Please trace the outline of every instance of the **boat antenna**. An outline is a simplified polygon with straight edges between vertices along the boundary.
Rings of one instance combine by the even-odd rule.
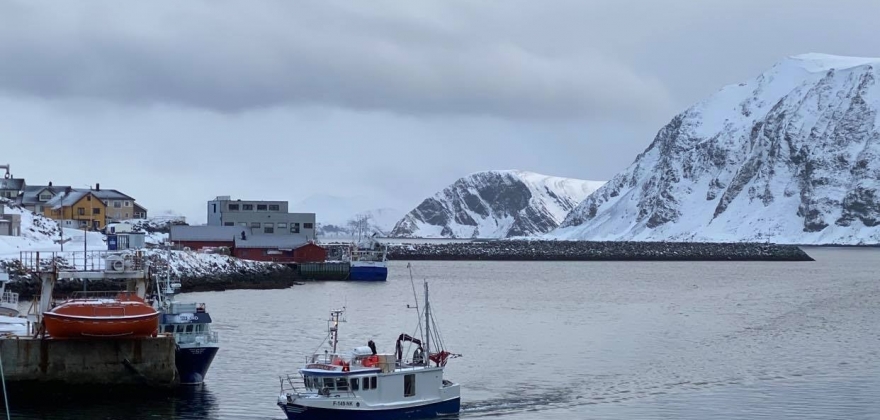
[[[415,307],[420,316],[418,300],[414,284],[413,276],[412,271],[412,267],[411,263],[407,262],[407,267],[409,270],[410,279],[414,297]]]
[[[429,327],[430,321],[430,317],[429,313],[430,309],[428,297],[428,285],[427,281],[424,282],[425,312],[425,352],[430,359],[430,332]],[[430,362],[428,362],[427,366],[430,366]]]

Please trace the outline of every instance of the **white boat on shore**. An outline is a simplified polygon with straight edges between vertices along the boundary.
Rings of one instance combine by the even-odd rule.
[[[344,354],[337,352],[339,320],[344,309],[331,311],[329,322],[329,337],[321,345],[329,344],[329,348],[308,357],[298,375],[281,377],[281,389],[277,403],[290,420],[325,419],[383,419],[424,419],[458,414],[460,410],[460,385],[444,378],[444,370],[448,359],[460,356],[444,350],[431,313],[426,282],[424,312],[419,314],[419,329],[423,333],[421,340],[402,333],[398,338],[395,353],[379,354],[373,341]],[[403,342],[416,347],[410,360],[404,360]]]

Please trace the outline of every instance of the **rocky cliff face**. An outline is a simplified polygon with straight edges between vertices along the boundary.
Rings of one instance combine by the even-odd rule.
[[[571,239],[678,240],[717,241],[768,241],[784,243],[877,243],[880,239],[880,134],[878,123],[880,95],[877,79],[880,74],[880,59],[808,54],[787,58],[753,80],[727,87],[679,115],[659,131],[652,144],[631,165],[573,210],[552,237]]]
[[[568,212],[602,184],[602,182],[553,177],[522,171],[487,171],[473,174],[460,179],[448,187],[427,199],[398,222],[392,232],[392,236],[403,237],[489,238],[501,238],[527,236],[546,233],[556,228]]]

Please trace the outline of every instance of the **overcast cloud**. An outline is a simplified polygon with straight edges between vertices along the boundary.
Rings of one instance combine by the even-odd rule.
[[[299,201],[316,194],[370,197],[376,206],[406,209],[462,175],[484,169],[522,169],[563,176],[602,180],[625,168],[674,114],[724,86],[753,77],[787,55],[812,52],[880,57],[879,2],[865,0],[821,1],[594,1],[336,1],[232,1],[140,2],[106,1],[0,1],[0,160],[33,185],[49,182],[83,185],[98,183],[131,194],[151,210],[176,209],[195,221],[204,220],[204,201],[216,195]]]

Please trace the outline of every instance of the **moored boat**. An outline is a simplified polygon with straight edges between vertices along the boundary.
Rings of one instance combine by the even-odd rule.
[[[6,291],[6,284],[10,282],[9,274],[5,272],[0,272],[0,316],[17,317],[20,313],[18,306],[18,301],[19,297],[18,293]]]
[[[184,385],[199,385],[203,383],[209,369],[219,349],[219,334],[211,329],[212,319],[204,303],[177,302],[174,297],[181,285],[171,281],[168,269],[164,278],[156,278],[158,304],[161,314],[159,332],[173,335],[176,343],[175,361],[180,383]]]
[[[99,297],[99,293],[107,296],[108,292],[99,292],[91,295],[87,292],[76,292],[73,297],[43,314],[43,322],[47,333],[53,338],[124,338],[153,336],[158,332],[159,312],[147,304],[133,292],[114,292],[108,297]]]
[[[356,281],[386,281],[388,272],[387,263],[387,249],[375,249],[363,250],[354,248],[351,252],[350,257],[349,280]]]
[[[422,340],[402,333],[397,340],[395,353],[379,354],[372,339],[366,346],[357,347],[345,354],[337,353],[339,316],[345,309],[331,311],[329,334],[330,349],[315,354],[307,358],[297,377],[287,376],[281,378],[281,389],[277,404],[290,420],[323,419],[424,419],[458,414],[460,410],[460,385],[444,378],[444,370],[448,359],[460,356],[444,350],[432,317],[428,297],[428,286],[425,282],[424,318],[420,315],[420,327],[424,321]],[[417,346],[409,360],[404,359],[403,342],[409,342],[409,346]],[[433,353],[432,344],[438,347]]]

